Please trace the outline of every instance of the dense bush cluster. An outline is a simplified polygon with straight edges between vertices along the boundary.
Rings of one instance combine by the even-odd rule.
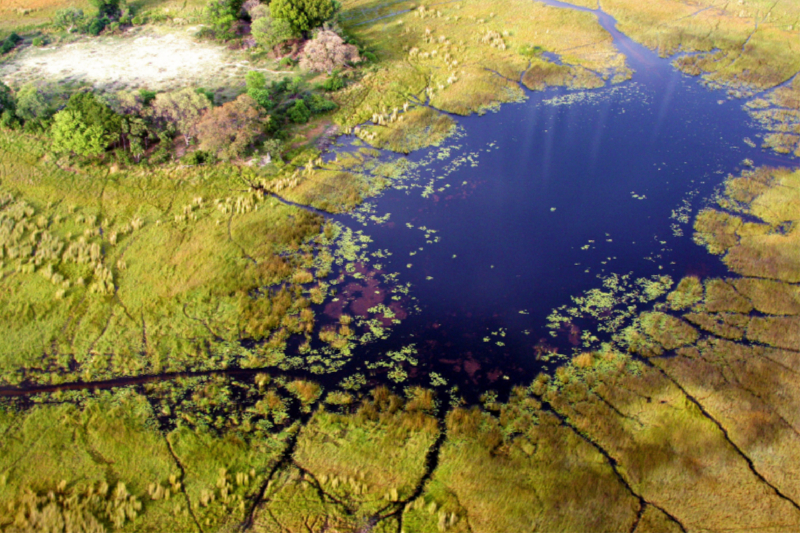
[[[273,157],[279,154],[280,141],[286,138],[285,128],[290,124],[308,122],[312,116],[333,110],[337,105],[320,94],[316,93],[300,78],[286,79],[268,84],[262,72],[255,71],[248,73],[246,93],[231,101],[215,107],[215,93],[203,88],[158,93],[146,90],[119,92],[110,97],[84,90],[70,91],[58,86],[29,83],[14,91],[0,81],[0,128],[21,128],[30,133],[48,135],[53,153],[91,157],[100,156],[109,152],[118,157],[137,163],[145,159],[152,163],[162,163],[183,152],[191,152],[192,147],[199,146],[204,154],[185,159],[190,164],[199,164],[217,159],[230,160],[243,156],[266,143],[267,150]]]

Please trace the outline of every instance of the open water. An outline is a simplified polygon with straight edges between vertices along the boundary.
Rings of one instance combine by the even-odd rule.
[[[794,165],[792,161],[753,147],[746,139],[760,145],[759,133],[742,107],[745,102],[704,86],[699,79],[680,74],[670,63],[616,31],[613,18],[595,10],[601,24],[609,31],[634,72],[632,81],[602,89],[578,92],[559,89],[528,93],[526,102],[503,105],[498,112],[456,119],[466,135],[449,143],[460,147],[454,153],[477,154],[477,166],[465,165],[443,178],[449,161],[432,163],[423,169],[423,182],[433,178],[436,191],[424,198],[418,190],[390,190],[374,201],[378,215],[390,213],[389,223],[367,225],[366,231],[374,240],[372,248],[392,250],[392,258],[382,261],[385,270],[401,272],[401,282],[410,282],[421,311],[406,318],[388,340],[359,349],[383,351],[414,343],[419,353],[420,368],[441,372],[454,384],[498,387],[531,379],[543,366],[536,354],[546,345],[568,353],[573,348],[566,333],[553,338],[545,326],[548,313],[586,290],[601,286],[601,276],[631,273],[637,278],[667,273],[677,281],[684,275],[719,276],[727,274],[720,260],[692,242],[691,220],[728,174],[742,171],[746,157],[758,165]],[[419,227],[434,229],[440,242],[429,244]],[[412,162],[430,158],[429,149],[410,156]],[[675,217],[681,213],[690,217],[687,225]],[[552,0],[549,5],[578,9]]]

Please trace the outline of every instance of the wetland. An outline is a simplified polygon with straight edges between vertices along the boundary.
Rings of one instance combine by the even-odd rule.
[[[182,130],[173,145],[163,135],[138,161],[105,154],[93,159],[52,153],[44,130],[5,124],[0,131],[0,295],[3,319],[0,332],[0,528],[4,531],[393,531],[418,532],[795,530],[800,522],[800,485],[794,467],[800,454],[800,352],[799,173],[796,154],[800,84],[791,50],[768,54],[796,37],[793,7],[747,2],[734,16],[726,6],[615,0],[601,3],[513,0],[502,3],[383,3],[345,0],[337,21],[369,64],[345,69],[337,89],[322,93],[320,78],[268,58],[204,44],[238,72],[213,88],[212,105],[269,87],[239,73],[245,63],[274,81],[269,122],[285,121],[283,143],[203,162]],[[158,34],[184,36],[193,6],[174,16],[151,1],[140,6]],[[0,71],[36,80],[24,47]],[[308,124],[290,118],[299,101],[321,106]],[[96,41],[88,37],[68,50],[70,62]],[[113,34],[107,61],[131,38]],[[125,82],[98,90],[110,103]],[[169,145],[164,161],[153,156]]]

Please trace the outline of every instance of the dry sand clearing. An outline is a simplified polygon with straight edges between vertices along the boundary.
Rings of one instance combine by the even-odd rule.
[[[194,41],[190,36],[198,28],[188,28],[178,31],[165,31],[141,30],[137,33],[129,32],[125,37],[105,37],[83,40],[76,43],[56,47],[40,48],[29,47],[22,51],[12,60],[0,65],[0,78],[8,84],[18,86],[34,79],[85,81],[101,89],[144,88],[159,90],[188,86],[224,87],[239,83],[250,66],[241,54],[214,43]]]

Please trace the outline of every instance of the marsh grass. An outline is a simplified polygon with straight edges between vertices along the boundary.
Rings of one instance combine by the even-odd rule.
[[[600,72],[609,77],[626,70],[623,56],[614,50],[610,37],[590,14],[554,9],[538,4],[517,0],[499,6],[474,0],[437,6],[415,4],[413,13],[402,13],[403,8],[413,7],[409,3],[387,4],[372,1],[352,0],[344,4],[343,14],[345,27],[374,50],[382,62],[335,96],[340,108],[335,121],[349,128],[365,122],[375,115],[389,113],[410,103],[429,101],[434,108],[463,115],[484,111],[500,103],[518,100],[524,96],[517,81],[527,68],[530,54],[520,53],[534,45],[561,55],[570,70],[573,87],[595,87],[601,84],[594,75],[587,76],[583,69]],[[383,15],[398,14],[373,23],[362,24],[378,13]],[[429,127],[425,120],[415,128]]]
[[[287,305],[277,293],[253,298],[252,291],[298,275],[297,283],[307,282],[306,259],[292,252],[321,231],[321,217],[241,190],[251,181],[250,170],[233,167],[142,169],[126,169],[112,174],[91,166],[69,173],[46,161],[44,147],[34,138],[1,134],[0,156],[4,165],[3,200],[0,210],[0,247],[3,251],[2,362],[5,380],[35,379],[45,381],[64,379],[55,373],[74,366],[83,379],[229,365],[240,357],[234,352],[214,349],[215,343],[245,338],[265,338],[278,329],[288,313],[307,325],[314,317],[300,318],[302,298]]]

